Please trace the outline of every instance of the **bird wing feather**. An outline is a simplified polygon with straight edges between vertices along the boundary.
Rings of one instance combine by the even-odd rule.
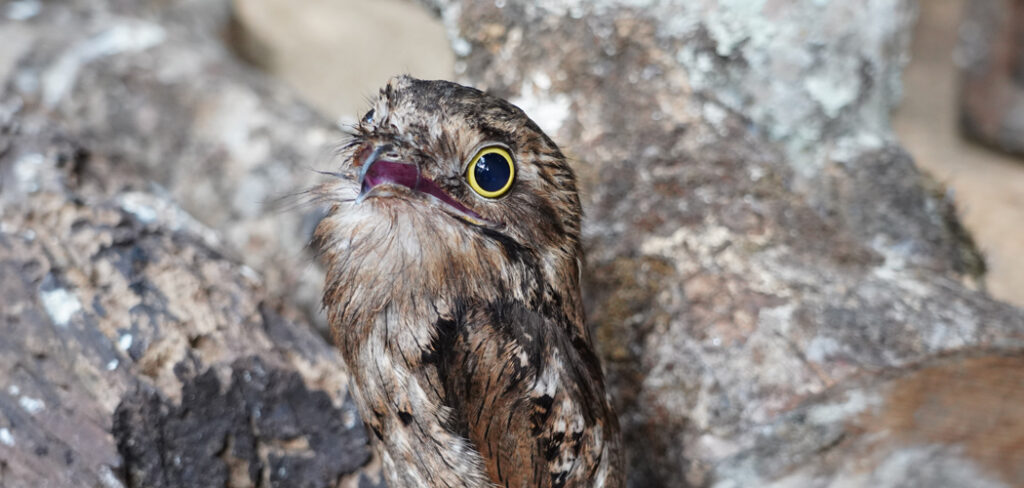
[[[604,485],[605,477],[618,472],[616,459],[608,459],[617,451],[610,444],[618,442],[618,426],[605,397],[600,365],[587,340],[571,337],[571,329],[556,318],[546,317],[517,302],[464,305],[446,330],[440,330],[438,346],[445,349],[439,371],[444,387],[444,402],[452,409],[451,428],[468,438],[483,457],[488,474],[498,486],[560,488]],[[609,480],[608,486],[618,485]]]

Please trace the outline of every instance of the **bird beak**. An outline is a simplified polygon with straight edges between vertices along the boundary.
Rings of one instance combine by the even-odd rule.
[[[360,193],[355,202],[360,203],[374,194],[373,190],[379,186],[390,185],[402,186],[421,194],[428,195],[436,199],[459,212],[459,216],[471,223],[478,225],[490,225],[487,221],[443,191],[440,186],[426,176],[421,175],[418,165],[380,159],[380,155],[390,150],[391,145],[382,145],[372,149],[365,159],[359,173],[358,183],[360,187]]]

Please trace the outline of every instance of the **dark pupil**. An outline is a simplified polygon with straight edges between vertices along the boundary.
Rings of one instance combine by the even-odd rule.
[[[476,164],[474,171],[474,176],[479,187],[488,192],[493,192],[502,189],[507,183],[510,177],[510,165],[504,157],[497,153],[488,153],[481,157]]]

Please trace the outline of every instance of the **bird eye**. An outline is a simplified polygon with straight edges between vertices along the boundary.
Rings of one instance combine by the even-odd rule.
[[[468,167],[466,177],[471,188],[478,194],[487,198],[497,198],[508,192],[511,187],[515,174],[515,167],[511,156],[506,149],[496,146],[491,146],[480,150],[473,158]]]

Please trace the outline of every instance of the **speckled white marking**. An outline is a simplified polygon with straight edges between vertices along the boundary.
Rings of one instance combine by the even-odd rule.
[[[609,461],[610,455],[606,449],[603,454],[597,471],[595,475],[592,487],[595,488],[604,488],[606,484],[609,468]]]
[[[560,380],[558,370],[552,367],[548,367],[544,369],[534,387],[532,390],[540,395],[546,395],[554,397],[556,389],[556,387]],[[558,364],[557,359],[552,359],[551,364]]]
[[[20,393],[20,388],[16,385],[10,385],[7,390],[10,395],[15,396],[19,395]]]
[[[111,359],[106,365],[106,370],[108,371],[112,371],[116,369],[119,365],[119,360],[115,358],[116,359]]]
[[[43,305],[54,324],[61,327],[66,327],[74,314],[81,310],[81,304],[76,296],[65,289],[60,288],[41,292],[40,297]]]

